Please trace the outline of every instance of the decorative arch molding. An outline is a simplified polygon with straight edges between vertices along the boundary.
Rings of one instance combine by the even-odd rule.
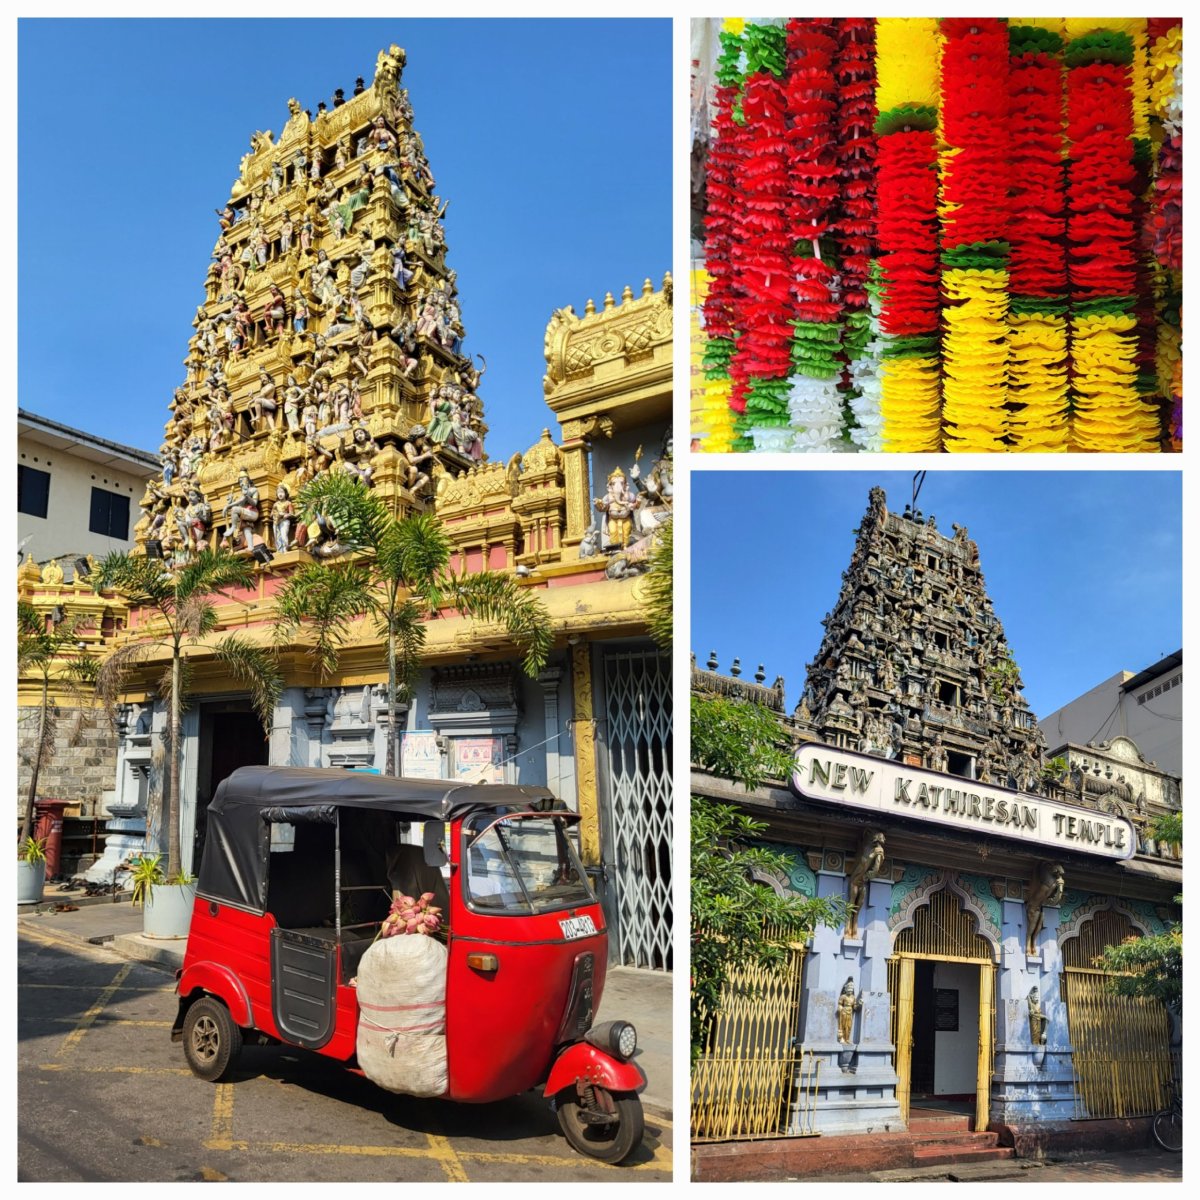
[[[914,924],[918,910],[928,904],[935,893],[946,889],[957,897],[963,910],[975,918],[977,931],[987,944],[994,962],[1000,963],[1001,931],[976,897],[958,881],[957,874],[948,868],[929,872],[914,889],[905,896],[897,910],[891,914],[888,923],[894,945],[897,934]]]
[[[1104,911],[1112,911],[1128,918],[1137,931],[1143,935],[1149,935],[1155,932],[1144,915],[1125,902],[1116,898],[1100,896],[1093,896],[1086,902],[1075,908],[1065,923],[1059,926],[1057,939],[1060,950],[1064,943],[1078,936],[1081,932],[1084,924],[1098,913]]]
[[[771,888],[780,898],[786,898],[790,892],[790,880],[784,872],[753,866],[748,869],[748,874],[754,883]]]

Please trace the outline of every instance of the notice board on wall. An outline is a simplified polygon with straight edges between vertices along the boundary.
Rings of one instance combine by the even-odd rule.
[[[936,988],[934,992],[934,1027],[937,1032],[957,1032],[959,1028],[959,994],[957,989],[948,989]]]

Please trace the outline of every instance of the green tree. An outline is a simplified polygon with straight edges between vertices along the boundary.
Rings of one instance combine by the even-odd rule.
[[[181,718],[190,692],[191,669],[183,647],[197,644],[217,629],[218,617],[212,597],[236,588],[252,587],[255,575],[250,561],[223,549],[205,550],[176,571],[166,569],[162,560],[127,552],[112,552],[91,575],[95,591],[115,591],[134,609],[150,610],[164,627],[162,634],[132,635],[102,662],[97,679],[98,692],[111,712],[131,669],[159,651],[166,650],[170,661],[159,687],[168,707],[166,746],[169,778],[163,814],[168,830],[167,882],[177,881],[182,875],[180,815]],[[267,735],[284,684],[274,654],[237,635],[228,635],[214,646],[212,652],[249,691],[252,706]]]
[[[760,881],[765,876],[786,876],[792,864],[791,857],[758,842],[767,827],[738,808],[693,795],[691,806],[691,965],[691,1043],[693,1057],[702,1053],[725,986],[733,972],[752,963],[775,969],[786,963],[787,950],[767,935],[771,926],[788,928],[797,937],[807,937],[819,924],[838,925],[845,915],[842,899],[812,899],[802,896],[781,896]],[[692,696],[691,759],[696,766],[752,789],[769,779],[782,779],[790,772],[791,758],[783,731],[771,713],[760,706],[721,698]]]
[[[18,676],[35,675],[41,688],[37,720],[38,726],[32,751],[31,774],[18,845],[25,846],[31,835],[40,770],[52,748],[59,718],[58,708],[50,695],[51,685],[64,691],[82,706],[87,701],[86,692],[95,681],[98,663],[94,657],[80,650],[80,637],[92,628],[87,618],[77,614],[47,621],[47,616],[27,601],[18,601],[17,642]]]
[[[277,598],[277,639],[283,643],[293,638],[301,625],[313,635],[311,652],[323,676],[333,671],[355,620],[369,614],[386,645],[388,676],[388,725],[386,774],[399,774],[394,718],[398,698],[411,696],[420,667],[428,619],[447,608],[475,620],[500,623],[524,650],[523,668],[534,676],[544,667],[553,639],[549,616],[539,599],[509,575],[493,572],[461,573],[450,570],[451,545],[444,529],[433,515],[415,513],[398,520],[380,495],[346,474],[323,474],[308,482],[297,497],[300,520],[311,523],[322,517],[336,532],[336,542],[348,557],[302,565],[289,578]]]
[[[1108,985],[1116,994],[1154,998],[1175,1012],[1182,1006],[1183,965],[1182,960],[1182,926],[1174,921],[1165,933],[1130,937],[1117,946],[1110,946],[1094,960],[1096,966],[1112,975]],[[1177,847],[1182,845],[1182,812],[1161,815],[1151,826],[1151,833],[1154,838]],[[1182,895],[1175,897],[1177,903],[1182,903]]]

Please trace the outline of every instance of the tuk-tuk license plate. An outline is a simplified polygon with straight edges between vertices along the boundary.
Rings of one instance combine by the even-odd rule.
[[[588,914],[560,920],[559,924],[566,939],[574,939],[593,935],[597,932],[592,918]]]

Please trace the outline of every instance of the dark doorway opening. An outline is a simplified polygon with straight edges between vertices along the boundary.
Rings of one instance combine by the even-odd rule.
[[[914,990],[913,1037],[911,1075],[911,1093],[913,1098],[933,1095],[935,1062],[934,985],[934,962],[917,960],[914,967]]]
[[[269,760],[269,746],[260,721],[250,708],[248,701],[226,701],[201,706],[196,806],[192,867],[193,874],[198,874],[205,840],[208,806],[219,784],[239,767],[247,765],[266,765]]]

